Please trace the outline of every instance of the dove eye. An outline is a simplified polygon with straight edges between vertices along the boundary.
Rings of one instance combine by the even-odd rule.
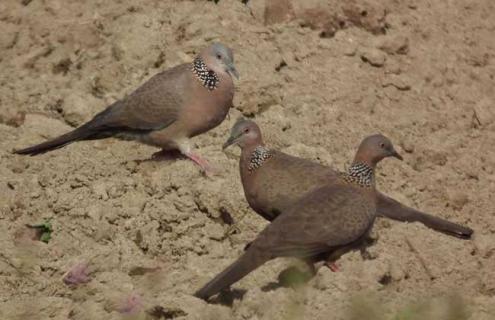
[[[244,128],[244,133],[248,133],[249,131],[249,129],[247,127],[245,130]]]
[[[380,146],[382,149],[385,148],[385,144],[383,143],[381,143]]]
[[[218,58],[216,59],[220,59],[223,57],[219,54],[218,53],[216,57]]]

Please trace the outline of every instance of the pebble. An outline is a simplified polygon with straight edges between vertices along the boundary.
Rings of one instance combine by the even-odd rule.
[[[225,234],[223,227],[220,224],[216,223],[210,223],[205,226],[205,232],[207,236],[211,239],[220,241],[221,240],[224,238]]]
[[[399,90],[404,91],[410,90],[411,89],[411,85],[410,84],[411,80],[405,75],[398,75],[392,74],[383,80],[382,85],[383,87],[387,87],[392,86]]]
[[[495,254],[495,243],[493,240],[493,235],[477,234],[473,237],[473,242],[477,252],[482,258],[488,258]]]
[[[357,51],[357,45],[355,42],[349,41],[347,41],[343,43],[343,54],[350,57],[355,56]]]
[[[377,38],[375,45],[377,48],[391,55],[396,54],[407,54],[409,50],[409,40],[406,36],[400,35],[388,35],[381,37]]]
[[[1,26],[3,31],[0,34],[0,48],[3,49],[9,49],[13,47],[16,44],[19,34],[20,33],[15,31],[15,27],[9,24],[3,23],[0,26]]]
[[[495,105],[494,101],[488,98],[483,98],[474,106],[473,111],[473,127],[485,127],[495,122]]]
[[[63,117],[67,123],[73,126],[78,126],[91,119],[93,113],[93,109],[88,107],[88,105],[98,105],[99,101],[92,96],[88,95],[83,96],[79,94],[69,94],[64,100],[62,105],[63,111]]]
[[[405,273],[400,266],[394,263],[391,263],[389,267],[389,273],[393,281],[399,281],[405,278]]]
[[[408,137],[404,137],[400,142],[400,144],[403,150],[408,153],[413,153],[414,151],[414,145],[413,141],[409,138]]]
[[[385,53],[377,49],[371,48],[369,48],[364,50],[361,54],[361,59],[365,62],[366,62],[375,67],[381,67],[385,64],[386,58],[386,57]]]
[[[460,210],[469,202],[469,198],[468,195],[462,192],[458,191],[452,191],[448,193],[449,202],[455,210]]]
[[[97,196],[97,198],[101,199],[105,201],[109,199],[109,197],[107,191],[106,184],[102,183],[95,183],[92,188],[93,193]]]
[[[266,25],[276,24],[289,21],[295,18],[294,10],[292,4],[289,0],[271,0],[266,2],[264,13],[264,21]]]

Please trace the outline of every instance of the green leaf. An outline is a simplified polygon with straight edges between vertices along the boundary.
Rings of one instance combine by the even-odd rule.
[[[51,232],[45,232],[41,235],[40,240],[41,241],[45,243],[48,243],[50,241],[51,237]]]

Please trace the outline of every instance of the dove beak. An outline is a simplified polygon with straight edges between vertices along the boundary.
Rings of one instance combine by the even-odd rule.
[[[222,149],[223,150],[224,150],[230,146],[237,143],[239,139],[239,136],[230,136],[227,141],[223,144]]]
[[[391,153],[391,157],[392,156],[402,161],[403,159],[403,157],[395,150],[394,149]]]
[[[229,74],[237,79],[239,79],[239,74],[233,63],[231,63],[227,65],[227,71]]]

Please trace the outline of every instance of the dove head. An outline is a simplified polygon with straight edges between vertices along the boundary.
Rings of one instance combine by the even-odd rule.
[[[207,66],[209,68],[216,72],[225,72],[234,77],[238,78],[239,76],[234,64],[234,59],[232,50],[228,47],[220,43],[217,42],[212,44],[203,50],[199,55],[199,56]]]
[[[354,163],[363,163],[368,165],[373,168],[378,162],[387,157],[394,157],[400,160],[403,160],[402,156],[400,156],[394,147],[391,141],[386,137],[380,134],[376,134],[367,137],[362,141],[355,156]]]
[[[223,150],[231,145],[237,144],[242,149],[253,146],[254,147],[258,146],[263,144],[262,139],[261,131],[257,124],[253,121],[242,118],[237,120],[237,121],[233,127],[232,127],[230,136],[223,146]]]

